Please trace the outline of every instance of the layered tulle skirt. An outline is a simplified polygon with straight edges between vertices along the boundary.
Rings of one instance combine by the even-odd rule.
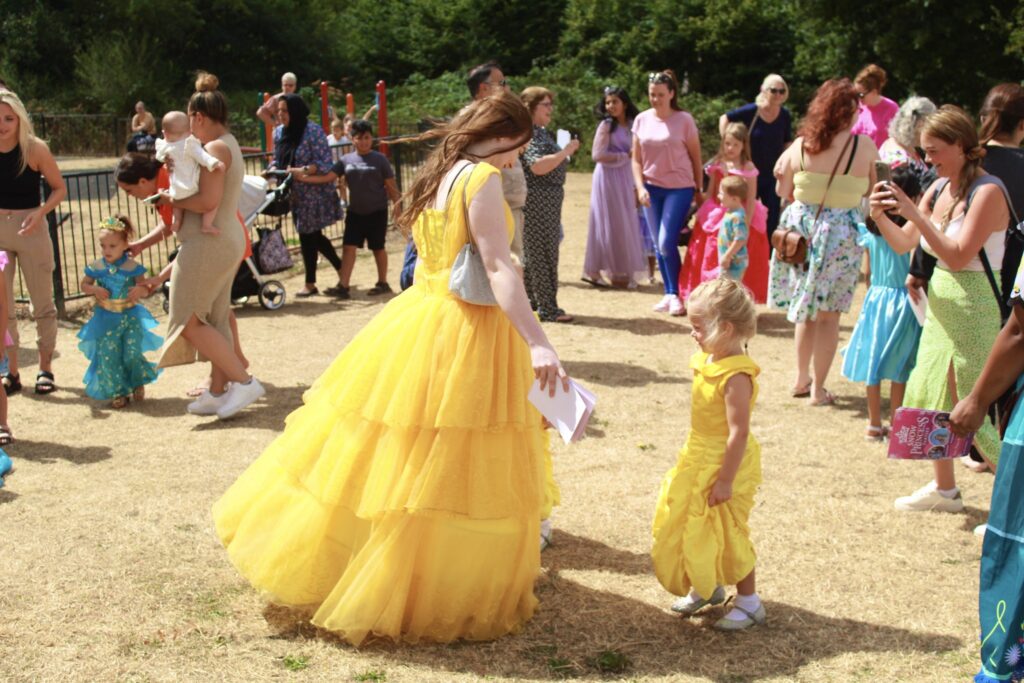
[[[539,524],[543,507],[558,495],[551,481],[545,493],[545,467],[550,468],[547,437],[539,415],[526,398],[533,376],[528,348],[498,307],[473,306],[415,285],[393,301],[357,335],[304,396],[304,405],[288,417],[286,428],[213,507],[216,529],[236,568],[270,600],[311,610],[313,622],[359,645],[370,634],[413,642],[495,638],[518,629],[536,609],[533,584],[539,570]]]
[[[695,218],[693,232],[688,243],[679,278],[680,297],[685,300],[696,286],[719,276],[718,251],[718,228],[725,212],[716,198],[708,198],[699,208]],[[755,205],[753,217],[750,222],[747,245],[748,266],[743,278],[743,284],[749,289],[756,303],[767,302],[770,249],[767,234],[767,209],[759,200]]]
[[[137,304],[121,312],[115,312],[96,306],[92,317],[78,332],[79,348],[90,362],[83,379],[87,396],[99,400],[107,400],[122,396],[130,396],[135,388],[154,382],[160,374],[154,363],[146,359],[145,353],[159,351],[163,343],[163,338],[151,331],[159,324],[142,304]]]

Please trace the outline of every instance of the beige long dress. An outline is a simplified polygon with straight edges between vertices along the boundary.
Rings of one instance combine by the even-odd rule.
[[[202,322],[214,326],[228,341],[234,343],[229,323],[231,285],[243,256],[245,244],[244,236],[238,228],[237,210],[244,172],[244,164],[239,146],[233,135],[225,134],[220,139],[228,145],[231,155],[231,163],[226,173],[223,196],[213,222],[220,232],[216,235],[201,233],[201,214],[185,210],[178,238],[180,246],[172,268],[168,328],[158,367],[188,364],[204,359],[194,346],[180,334],[193,314]]]

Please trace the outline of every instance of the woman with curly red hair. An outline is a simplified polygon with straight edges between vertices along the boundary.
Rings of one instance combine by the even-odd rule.
[[[808,241],[807,261],[799,266],[772,259],[768,303],[787,312],[787,319],[796,324],[795,337],[798,374],[791,394],[796,397],[810,396],[812,405],[829,405],[835,400],[824,386],[838,346],[839,316],[850,308],[858,276],[863,249],[858,243],[857,225],[864,220],[859,203],[874,182],[873,161],[879,158],[875,143],[867,136],[851,134],[851,129],[857,119],[859,99],[853,84],[846,78],[826,81],[817,91],[799,131],[799,136],[780,158],[775,167],[778,195],[791,201],[781,216],[779,230],[796,230]]]

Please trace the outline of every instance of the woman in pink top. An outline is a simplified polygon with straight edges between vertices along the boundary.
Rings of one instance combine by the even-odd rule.
[[[656,239],[658,261],[665,289],[665,296],[653,309],[659,312],[668,312],[672,315],[685,315],[685,308],[678,295],[678,281],[681,265],[677,242],[696,193],[698,204],[702,199],[698,189],[704,184],[699,135],[693,116],[681,110],[677,102],[678,85],[672,70],[650,73],[648,92],[651,108],[639,114],[633,122],[632,161],[633,176],[639,202],[643,206],[647,223]]]
[[[899,105],[891,99],[884,97],[881,93],[887,81],[887,74],[879,65],[871,64],[862,69],[855,78],[854,85],[861,100],[857,120],[851,133],[869,135],[879,149],[889,136],[889,123],[899,111]]]

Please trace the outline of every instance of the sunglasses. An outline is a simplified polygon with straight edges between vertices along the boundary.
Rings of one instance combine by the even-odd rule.
[[[620,87],[612,85],[608,85],[603,88],[603,93],[606,95],[618,91]]]
[[[767,92],[777,95],[785,95],[787,92],[786,88],[780,88],[770,87],[766,88]]]
[[[672,80],[669,75],[662,72],[650,72],[648,75],[648,80],[649,84],[665,84],[672,85]]]

